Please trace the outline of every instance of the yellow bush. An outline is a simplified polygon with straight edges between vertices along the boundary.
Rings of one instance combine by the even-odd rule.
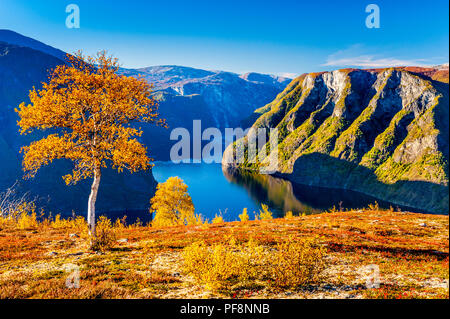
[[[377,211],[381,210],[380,209],[379,205],[377,201],[375,201],[374,204],[369,204],[368,206],[368,210]]]
[[[78,216],[71,218],[61,218],[61,214],[57,214],[54,219],[50,219],[50,218],[43,220],[42,225],[50,227],[56,229],[66,229],[77,232],[82,233],[87,233],[88,229],[88,226],[86,221],[84,217],[82,216]]]
[[[259,214],[255,215],[255,219],[260,220],[269,220],[273,219],[272,212],[268,209],[268,205],[262,204],[262,210],[259,211]]]
[[[194,213],[189,216],[186,216],[185,223],[187,225],[204,225],[208,224],[208,220],[205,218],[200,214],[194,214]]]
[[[315,283],[319,280],[319,276],[325,267],[324,256],[325,258],[325,249],[322,247],[318,247],[313,239],[298,239],[294,240],[291,238],[288,240],[278,244],[274,253],[270,255],[270,268],[274,286],[280,288],[297,288],[302,285]]]
[[[37,219],[37,215],[35,211],[35,204],[33,203],[24,202],[17,206],[14,212],[5,219],[4,224],[9,223],[20,229],[25,229],[34,228],[38,227],[39,223]]]
[[[115,231],[112,225],[111,220],[104,216],[100,216],[100,217],[96,224],[96,235],[91,244],[91,249],[95,251],[104,251],[109,249],[113,247],[113,245],[116,240],[116,236]]]
[[[254,264],[262,259],[256,257],[256,253],[260,251],[255,246],[243,245],[238,245],[232,238],[225,243],[216,244],[209,247],[203,242],[197,242],[185,248],[183,254],[183,264],[185,272],[189,273],[199,282],[205,285],[207,289],[214,290],[218,290],[228,288],[232,285],[238,283],[251,279],[258,275],[258,268]]]
[[[71,219],[71,228],[80,233],[88,232],[88,225],[86,219],[82,216],[78,216],[73,219]]]
[[[249,220],[249,216],[247,212],[247,208],[244,208],[242,214],[239,215],[239,218],[241,222],[245,222]]]
[[[126,220],[127,216],[125,216],[121,218],[117,218],[116,221],[115,221],[113,226],[115,229],[122,230],[126,228]]]
[[[224,223],[224,219],[223,219],[222,215],[217,215],[217,213],[213,219],[212,218],[212,223],[215,224],[217,224]]]
[[[231,239],[222,243],[209,246],[202,242],[197,242],[185,248],[183,252],[183,260],[184,271],[193,276],[195,280],[210,290],[222,290],[231,287],[236,284],[244,284],[269,279],[272,286],[276,288],[297,288],[302,285],[315,283],[319,280],[319,276],[325,266],[324,260],[325,250],[315,245],[315,240],[311,239],[295,241],[290,239],[277,245],[275,252],[263,246],[252,240],[244,244],[237,244],[235,240]]]
[[[62,219],[60,214],[57,214],[54,219],[50,221],[49,226],[56,229],[63,229],[72,227],[70,219]]]
[[[1,216],[0,217],[0,229],[6,227],[10,222],[9,218],[8,218]]]
[[[0,226],[10,225],[19,229],[38,228],[46,228],[48,227],[56,229],[69,229],[76,232],[82,233],[87,231],[87,223],[83,216],[77,216],[73,218],[62,218],[60,214],[57,214],[54,218],[50,217],[44,217],[44,213],[42,212],[38,215],[36,212],[35,204],[31,203],[23,202],[15,208],[15,210],[5,217],[5,216],[0,217]]]
[[[26,229],[33,228],[37,228],[38,226],[37,216],[35,212],[30,213],[32,214],[21,214],[17,221],[17,227],[20,229]]]
[[[288,211],[285,215],[284,218],[288,219],[292,219],[294,217],[292,211]]]

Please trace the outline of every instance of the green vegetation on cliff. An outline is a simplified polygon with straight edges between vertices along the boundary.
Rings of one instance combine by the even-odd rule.
[[[278,128],[279,137],[277,173],[293,181],[304,184],[356,190],[382,199],[436,213],[448,213],[448,118],[449,104],[447,83],[436,81],[424,74],[417,67],[413,72],[401,67],[379,70],[360,70],[350,69],[303,75],[294,80],[274,101],[257,111],[260,115],[253,127]],[[235,163],[231,165],[247,169],[254,169],[271,163],[276,153],[260,156],[258,163]],[[244,139],[244,148],[248,142]]]

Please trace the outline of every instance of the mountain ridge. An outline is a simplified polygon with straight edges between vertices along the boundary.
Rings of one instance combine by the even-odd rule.
[[[163,91],[163,94],[169,94],[183,96],[190,96],[196,94],[201,95],[204,99],[210,110],[210,115],[214,120],[214,125],[219,128],[232,127],[239,126],[242,119],[248,116],[258,107],[266,104],[271,100],[288,85],[290,79],[270,75],[255,73],[248,73],[241,75],[232,72],[203,70],[189,67],[170,65],[156,66],[137,69],[121,69],[120,73],[125,75],[138,76],[144,77],[149,83],[153,83],[155,92]]]
[[[65,52],[34,39],[23,35],[11,30],[4,29],[0,29],[0,41],[19,46],[26,47],[51,55],[61,60],[64,60],[66,56]]]
[[[62,161],[41,169],[36,178],[31,181],[23,181],[22,177],[20,147],[28,144],[41,136],[39,133],[27,136],[20,135],[17,123],[18,118],[14,110],[21,102],[29,102],[28,93],[33,86],[40,87],[42,81],[46,80],[50,70],[64,62],[65,53],[38,41],[8,30],[0,30],[0,172],[0,194],[10,187],[19,179],[18,192],[23,193],[29,192],[31,198],[39,198],[38,206],[54,213],[70,214],[72,210],[81,213],[86,210],[84,198],[89,194],[89,181],[84,181],[75,186],[66,187],[61,177],[70,169],[70,163]],[[154,95],[160,102],[161,116],[167,119],[171,128],[180,126],[190,128],[194,119],[201,119],[204,127],[209,127],[218,124],[225,125],[222,114],[227,114],[227,105],[214,105],[221,96],[230,96],[234,86],[220,87],[226,81],[216,77],[216,84],[210,83],[208,88],[182,96],[175,91],[155,90]],[[99,212],[148,210],[149,200],[156,187],[156,182],[151,171],[136,174],[118,173],[108,170],[105,174],[100,188],[98,208]],[[149,155],[157,160],[168,160],[171,146],[170,130],[143,123],[141,128],[145,131],[141,139],[149,149]],[[190,78],[218,74],[226,76],[243,83],[264,89],[266,85],[253,84],[230,73],[219,71],[214,72],[205,70],[183,67],[185,71],[191,71]],[[251,93],[242,97],[247,100],[244,105],[250,112],[272,100],[282,89],[272,88],[268,94],[263,95],[263,100],[258,102]],[[198,79],[196,83],[188,83],[188,90],[197,90],[205,86]],[[210,93],[207,100],[201,95],[203,91]],[[165,82],[173,82],[169,76]],[[163,71],[164,66],[160,66],[158,70]],[[218,116],[214,119],[212,110]],[[192,74],[195,70],[199,74]],[[235,118],[234,123],[239,121]],[[184,76],[178,74],[179,78]]]
[[[241,121],[253,113],[255,109],[266,104],[275,98],[277,94],[283,90],[290,80],[286,78],[256,73],[248,73],[241,75],[230,72],[205,70],[181,66],[168,65],[164,66],[156,66],[138,69],[120,69],[121,74],[129,76],[142,76],[149,82],[154,84],[154,97],[159,101],[161,117],[166,118],[170,129],[181,127],[185,128],[192,132],[193,120],[201,120],[202,128],[215,127],[223,131],[226,128],[247,127],[252,124]],[[160,160],[169,160],[170,148],[177,142],[170,140],[170,132],[164,128],[152,127],[144,128],[143,139],[145,143],[154,143],[156,152],[155,159]],[[151,140],[146,138],[146,136],[152,136]]]
[[[380,69],[344,69],[328,72],[305,74],[295,79],[274,101],[255,111],[257,118],[253,128],[279,128],[278,167],[273,167],[275,174],[301,184],[348,189],[362,192],[387,201],[428,211],[448,213],[448,77],[446,83],[431,79],[437,73],[425,68],[409,67]],[[276,152],[263,155],[264,159],[258,162],[255,158],[241,164],[234,163],[232,157],[236,143],[225,151],[223,163],[225,167],[244,169],[256,169],[276,163]],[[247,146],[247,137],[242,141]]]

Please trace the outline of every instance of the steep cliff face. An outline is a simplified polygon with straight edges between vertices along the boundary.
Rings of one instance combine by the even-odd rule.
[[[330,72],[303,75],[294,80],[274,101],[254,113],[260,115],[252,127],[278,128],[279,134],[278,153],[272,152],[263,156],[263,160],[228,164],[233,147],[229,147],[225,153],[224,164],[247,169],[257,169],[263,166],[269,166],[279,174],[297,183],[355,190],[398,204],[415,207],[429,212],[448,213],[448,115],[449,109],[448,84],[432,79],[419,68],[392,68],[380,70],[361,70],[349,69]]]

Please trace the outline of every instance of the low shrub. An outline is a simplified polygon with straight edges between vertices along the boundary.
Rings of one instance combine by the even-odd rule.
[[[214,290],[221,290],[230,287],[235,284],[244,282],[257,276],[259,267],[255,264],[262,259],[256,258],[258,254],[262,253],[262,247],[256,246],[252,244],[242,245],[238,245],[232,238],[223,244],[222,243],[211,246],[207,246],[204,242],[196,242],[184,249],[183,254],[183,264],[185,272],[191,275],[200,283],[206,286],[207,289]]]
[[[115,231],[111,222],[111,220],[104,216],[100,216],[96,224],[96,236],[92,240],[91,249],[95,251],[105,251],[112,248],[116,240],[116,236]]]
[[[249,220],[249,216],[247,210],[247,208],[244,208],[242,214],[239,215],[239,218],[241,222],[245,222]]]
[[[224,219],[223,219],[222,215],[218,215],[216,214],[214,218],[212,220],[212,224],[219,224],[224,223]]]
[[[16,212],[17,216],[16,215],[17,227],[20,229],[24,229],[37,228],[39,223],[38,224],[37,215],[35,211],[35,205],[34,203],[30,204],[26,203],[24,203],[18,207],[18,211]]]
[[[318,282],[321,273],[325,267],[324,256],[325,258],[325,249],[317,245],[315,239],[291,239],[278,244],[274,253],[270,255],[270,266],[271,276],[273,280],[273,285],[278,288],[297,288],[301,286]]]
[[[35,205],[33,202],[28,202],[24,201],[17,205],[14,210],[10,210],[6,213],[0,214],[0,226],[3,227],[8,226],[13,227],[19,229],[26,229],[37,228],[39,225],[38,217],[37,217]]]
[[[259,214],[255,214],[255,219],[258,220],[269,220],[273,219],[273,216],[271,211],[269,210],[268,205],[264,204],[261,204],[262,208],[259,212]]]
[[[314,239],[295,240],[290,239],[277,245],[275,251],[263,246],[252,240],[246,243],[238,244],[235,240],[231,239],[223,243],[208,246],[205,242],[196,242],[184,249],[183,254],[184,271],[193,276],[196,281],[211,290],[219,290],[230,289],[235,285],[268,280],[272,288],[297,288],[303,285],[317,283],[325,266],[324,258],[325,250],[316,244]]]
[[[292,219],[294,216],[293,217],[293,212],[292,211],[288,211],[285,215],[284,218],[288,219]]]
[[[88,230],[88,226],[86,221],[84,217],[82,216],[78,216],[65,219],[66,218],[61,218],[61,215],[57,214],[54,219],[44,219],[43,224],[47,225],[52,228],[57,229],[69,229],[72,231],[82,233],[86,233]]]

